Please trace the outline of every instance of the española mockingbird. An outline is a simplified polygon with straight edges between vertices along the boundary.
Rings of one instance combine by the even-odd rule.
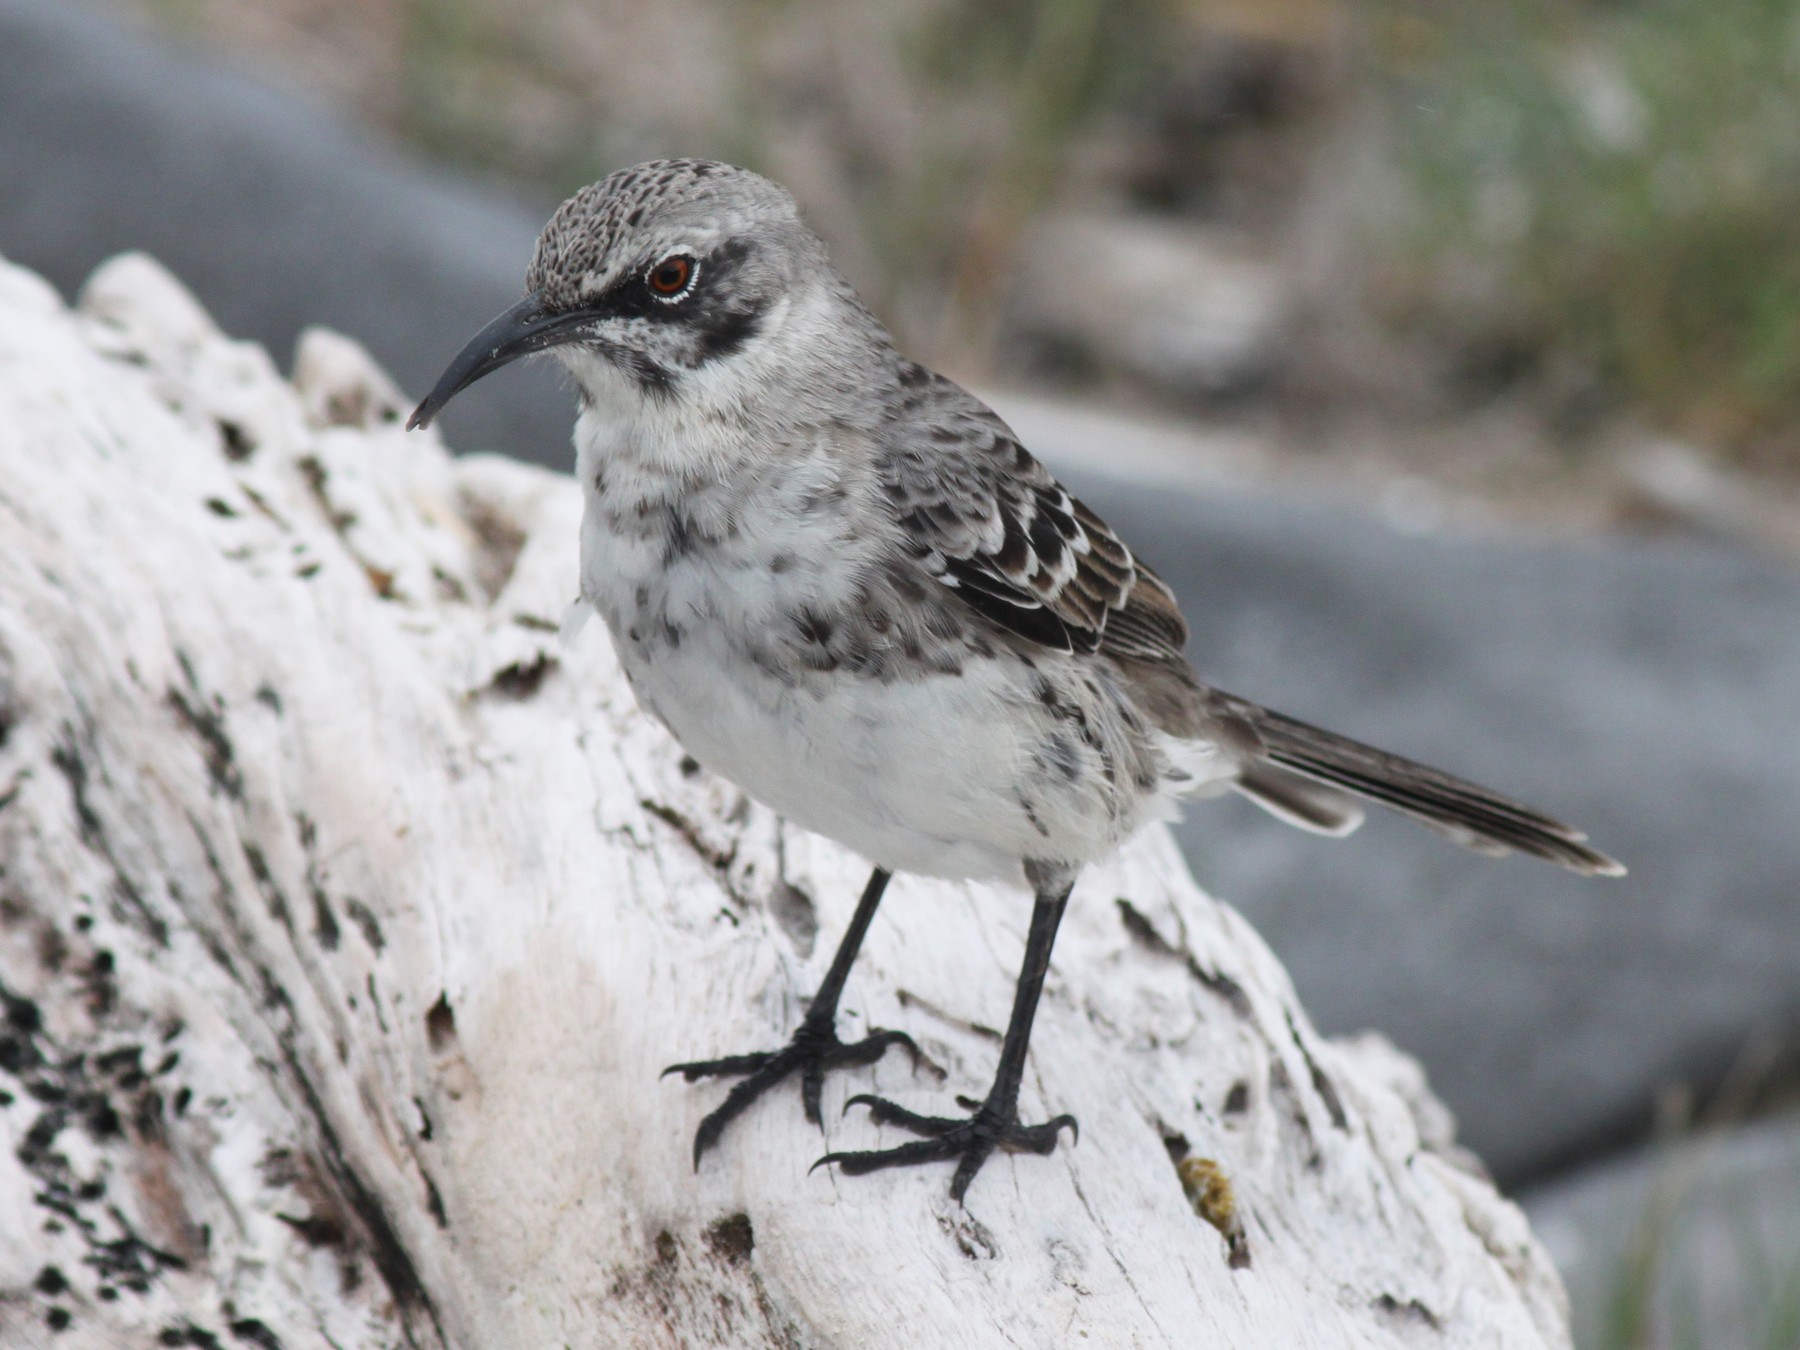
[[[1622,873],[1577,830],[1471,783],[1305,724],[1201,683],[1183,654],[1187,628],[1170,589],[1022,446],[999,417],[954,382],[902,357],[775,182],[723,163],[670,159],[623,170],[575,194],[550,219],[527,271],[527,296],[488,325],[459,353],[408,423],[421,428],[463,387],[524,354],[553,349],[572,374],[581,403],[574,439],[582,493],[581,598],[604,618],[636,696],[696,758],[793,822],[844,843],[876,866],[822,987],[786,1048],[672,1066],[688,1078],[741,1077],[694,1139],[695,1165],[733,1119],[779,1080],[798,1072],[806,1115],[817,1124],[824,1070],[869,1063],[911,1038],[891,1030],[845,1045],[834,1031],[838,996],[892,871],[1027,884],[1036,897],[1013,1009],[992,1088],[967,1116],[925,1117],[868,1094],[850,1099],[920,1139],[888,1150],[827,1154],[845,1173],[952,1159],[957,1200],[994,1149],[1050,1153],[1071,1116],[1024,1125],[1016,1108],[1032,1022],[1060,919],[1078,872],[1185,797],[1234,790],[1297,827],[1342,836],[1362,820],[1358,799],[1381,803],[1484,853],[1523,852],[1584,873]]]

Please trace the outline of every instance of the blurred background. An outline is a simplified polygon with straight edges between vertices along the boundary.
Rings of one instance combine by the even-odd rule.
[[[1800,6],[1772,0],[80,0],[0,0],[0,251],[72,291],[108,253],[144,247],[179,273],[227,328],[286,356],[301,325],[323,321],[359,337],[417,395],[477,325],[517,295],[534,235],[558,199],[615,168],[660,154],[724,157],[782,180],[906,350],[984,391],[1029,444],[1175,584],[1193,623],[1201,673],[1239,693],[1494,784],[1585,825],[1633,874],[1612,886],[1463,855],[1385,820],[1341,845],[1307,840],[1227,803],[1195,808],[1180,836],[1199,879],[1258,924],[1327,1032],[1377,1028],[1424,1061],[1471,1145],[1526,1206],[1569,1280],[1581,1347],[1800,1347],[1800,275]],[[569,399],[546,371],[510,370],[474,390],[444,419],[450,443],[568,466]]]
[[[914,353],[964,377],[1041,381],[1127,406],[1248,424],[1297,472],[1387,482],[1404,473],[1536,522],[1590,525],[1659,514],[1713,470],[1752,476],[1759,496],[1800,507],[1800,20],[1782,0],[458,0],[116,0],[133,17],[265,69],[436,160],[487,175],[533,200],[554,201],[623,164],[675,153],[743,162],[789,185],[859,288]]]

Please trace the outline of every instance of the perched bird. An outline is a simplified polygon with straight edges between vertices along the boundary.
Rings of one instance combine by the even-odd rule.
[[[694,1139],[695,1165],[729,1122],[778,1081],[798,1073],[806,1115],[816,1124],[825,1069],[870,1063],[909,1037],[891,1030],[845,1045],[834,1021],[846,977],[893,871],[1028,884],[1036,898],[1014,1004],[993,1086],[967,1116],[925,1117],[868,1094],[850,1099],[921,1138],[889,1150],[829,1153],[822,1159],[852,1173],[937,1160],[956,1162],[950,1193],[958,1199],[995,1148],[1050,1153],[1071,1116],[1024,1125],[1016,1108],[1030,1031],[1057,928],[1078,872],[1186,796],[1233,790],[1305,830],[1342,836],[1361,822],[1359,799],[1381,803],[1484,853],[1525,852],[1583,873],[1622,873],[1577,830],[1473,784],[1281,715],[1201,683],[1182,652],[1189,633],[1170,589],[1097,516],[1067,492],[988,407],[952,381],[902,357],[777,184],[741,168],[698,160],[659,160],[619,171],[568,199],[545,227],[526,275],[527,296],[490,323],[457,355],[407,425],[422,428],[465,386],[526,353],[553,350],[571,373],[582,406],[574,429],[582,493],[581,598],[604,618],[636,696],[697,759],[795,823],[844,843],[875,867],[824,983],[787,1047],[671,1067],[688,1078],[741,1077]]]

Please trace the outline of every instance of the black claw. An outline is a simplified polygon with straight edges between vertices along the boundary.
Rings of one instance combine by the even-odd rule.
[[[696,1170],[705,1152],[718,1142],[728,1124],[768,1090],[797,1070],[801,1073],[802,1105],[808,1120],[822,1127],[820,1104],[824,1073],[827,1069],[873,1064],[893,1045],[901,1045],[918,1061],[920,1054],[909,1036],[897,1031],[877,1031],[862,1040],[847,1044],[839,1041],[832,1026],[805,1021],[784,1049],[672,1065],[663,1071],[663,1077],[680,1072],[689,1083],[707,1077],[742,1076],[719,1106],[703,1119],[695,1134],[693,1155]]]
[[[755,1052],[748,1054],[707,1061],[686,1062],[668,1066],[658,1077],[665,1078],[671,1074],[680,1073],[691,1083],[705,1077],[750,1074],[763,1067],[773,1056],[768,1052]]]
[[[954,1160],[958,1163],[950,1185],[950,1196],[960,1204],[968,1186],[996,1149],[1049,1155],[1056,1148],[1062,1128],[1068,1127],[1078,1142],[1079,1128],[1074,1116],[1065,1114],[1039,1125],[1025,1126],[1017,1120],[1016,1110],[993,1108],[984,1103],[974,1103],[970,1117],[959,1119],[924,1116],[869,1093],[853,1095],[844,1106],[863,1105],[877,1123],[896,1125],[927,1137],[889,1149],[827,1153],[810,1170],[832,1163],[847,1175],[859,1175],[890,1167]]]
[[[962,1119],[934,1117],[918,1114],[880,1097],[868,1093],[856,1095],[846,1102],[846,1112],[851,1105],[868,1106],[872,1120],[879,1124],[893,1124],[927,1136],[942,1136],[965,1126],[968,1122]]]

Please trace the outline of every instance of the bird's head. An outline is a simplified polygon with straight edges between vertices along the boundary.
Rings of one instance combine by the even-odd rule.
[[[672,401],[718,393],[720,384],[777,383],[783,353],[805,350],[839,324],[823,321],[833,308],[868,317],[827,259],[823,245],[800,220],[794,199],[777,184],[748,170],[710,161],[662,159],[623,169],[575,194],[558,209],[540,237],[526,276],[527,296],[496,318],[463,347],[407,424],[424,427],[456,394],[486,374],[528,353],[554,349],[569,368],[586,400]]]

